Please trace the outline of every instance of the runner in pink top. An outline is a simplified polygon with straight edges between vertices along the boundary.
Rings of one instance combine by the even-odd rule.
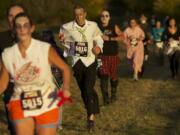
[[[132,62],[133,69],[134,73],[134,80],[138,80],[138,73],[141,72],[142,64],[143,64],[144,54],[144,49],[143,42],[142,42],[145,37],[145,35],[143,31],[138,25],[136,19],[132,18],[129,23],[129,27],[126,28],[124,32],[125,40],[125,42],[127,46],[127,58],[131,60]]]

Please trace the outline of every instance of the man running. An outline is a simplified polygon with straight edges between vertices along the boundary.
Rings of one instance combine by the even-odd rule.
[[[99,108],[98,97],[94,87],[96,79],[96,69],[97,65],[96,56],[97,55],[101,52],[102,52],[103,43],[103,39],[101,37],[102,34],[96,23],[91,21],[86,20],[86,17],[87,13],[84,7],[77,5],[79,6],[75,6],[73,11],[74,13],[74,21],[72,21],[63,25],[62,26],[60,30],[60,40],[64,42],[67,47],[70,47],[70,45],[71,44],[70,52],[73,59],[73,64],[72,62],[75,77],[78,85],[81,91],[81,96],[85,105],[85,107],[87,111],[87,128],[91,131],[93,130],[94,124],[95,114],[99,113]],[[72,42],[68,45],[69,41]]]

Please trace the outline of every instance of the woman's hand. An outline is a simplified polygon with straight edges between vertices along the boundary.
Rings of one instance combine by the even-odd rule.
[[[71,95],[70,91],[68,90],[63,90],[63,93],[64,97],[69,98]]]
[[[110,37],[106,35],[102,35],[102,39],[105,41],[110,41]]]

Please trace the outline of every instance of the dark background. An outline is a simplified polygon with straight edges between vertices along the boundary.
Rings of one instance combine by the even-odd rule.
[[[157,15],[159,20],[160,18],[161,20],[167,15],[175,17],[179,22],[180,18],[180,0],[0,0],[0,31],[7,29],[6,17],[6,13],[7,7],[13,3],[19,3],[26,7],[29,13],[33,18],[36,23],[36,25],[39,31],[40,30],[46,28],[52,28],[56,29],[63,23],[71,20],[72,18],[72,10],[74,5],[76,4],[80,4],[85,6],[87,10],[88,14],[88,18],[93,20],[97,20],[99,14],[102,9],[107,8],[111,11],[111,14],[116,21],[121,25],[123,24],[123,21],[127,20],[131,15],[139,17],[142,13],[146,15],[149,19],[149,21],[152,14]]]

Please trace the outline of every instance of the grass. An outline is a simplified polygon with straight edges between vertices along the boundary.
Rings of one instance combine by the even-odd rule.
[[[130,73],[128,64],[125,57],[125,51],[122,47],[120,53],[121,60],[119,70],[119,83],[117,97],[118,95],[118,100],[112,104],[106,107],[102,106],[102,98],[99,86],[99,79],[98,79],[95,87],[99,96],[100,105],[101,113],[96,116],[96,126],[95,131],[93,135],[180,135],[180,78],[173,80],[170,78],[169,65],[167,58],[164,66],[157,66],[156,57],[152,54],[149,60],[146,64],[145,73],[142,79],[137,82],[134,82]],[[80,91],[78,88],[74,78],[72,78],[71,88],[73,100],[74,98],[75,104],[71,105],[64,106],[63,110],[63,130],[59,131],[59,135],[89,135],[86,129],[86,115],[85,110],[80,97]],[[0,135],[7,135],[7,127],[5,119],[5,115],[2,102],[0,102]]]

